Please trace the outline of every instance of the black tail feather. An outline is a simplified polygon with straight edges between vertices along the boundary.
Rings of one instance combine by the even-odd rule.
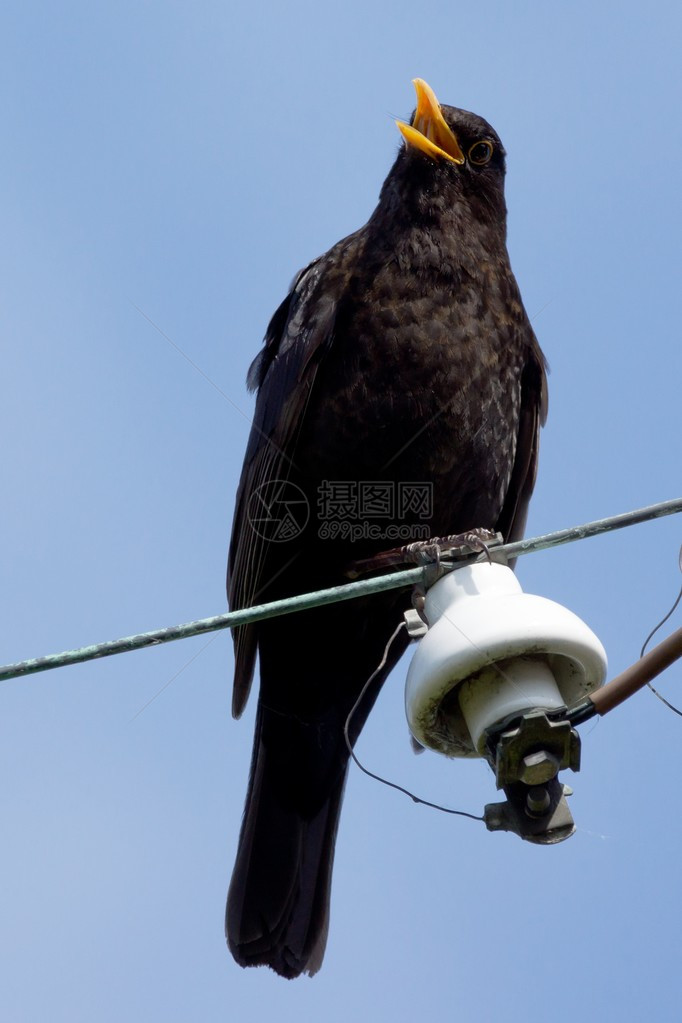
[[[267,965],[284,977],[293,978],[303,973],[314,974],[322,963],[328,931],[330,894],[334,849],[348,763],[346,747],[323,741],[325,729],[282,716],[261,706],[258,713],[250,780],[236,861],[227,901],[226,926],[227,942],[236,961],[243,966]]]

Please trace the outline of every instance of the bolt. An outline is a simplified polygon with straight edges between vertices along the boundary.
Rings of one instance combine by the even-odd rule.
[[[540,786],[529,789],[526,798],[526,807],[528,814],[537,817],[543,816],[549,808],[551,802],[549,793],[546,788]]]
[[[520,776],[520,780],[528,785],[540,785],[546,783],[556,776],[560,767],[560,762],[557,757],[545,750],[541,750],[525,756],[522,761]]]

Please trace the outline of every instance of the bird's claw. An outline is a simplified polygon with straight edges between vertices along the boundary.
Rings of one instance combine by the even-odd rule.
[[[442,554],[464,556],[471,552],[484,554],[490,564],[491,558],[489,547],[490,542],[497,539],[497,533],[488,529],[476,528],[463,533],[450,535],[443,537],[433,537],[426,541],[417,541],[401,548],[405,561],[421,565],[434,562],[439,567]]]
[[[372,557],[351,563],[345,573],[348,578],[355,579],[362,575],[396,566],[406,565],[431,566],[436,577],[440,574],[442,556],[447,555],[451,558],[463,558],[473,553],[484,554],[489,562],[492,562],[489,545],[501,539],[500,534],[485,528],[476,528],[463,533],[417,541],[401,547],[378,553]]]

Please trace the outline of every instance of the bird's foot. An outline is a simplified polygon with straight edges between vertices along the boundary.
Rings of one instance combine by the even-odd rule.
[[[463,558],[472,554],[484,554],[489,562],[491,561],[489,545],[502,539],[500,535],[488,529],[477,528],[463,533],[417,541],[401,547],[388,550],[368,558],[351,563],[345,573],[350,578],[355,578],[372,572],[394,567],[414,565],[422,566],[433,565],[439,569],[442,556],[446,554],[452,558]]]
[[[482,528],[477,528],[466,532],[440,537],[434,537],[424,541],[418,541],[400,548],[406,562],[421,565],[434,562],[438,565],[443,554],[462,557],[472,553],[485,554],[487,561],[492,562],[488,544],[497,539],[498,534],[493,531]]]

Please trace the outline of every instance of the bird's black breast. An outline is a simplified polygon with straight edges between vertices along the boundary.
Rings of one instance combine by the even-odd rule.
[[[382,264],[369,270],[360,263],[339,306],[331,348],[320,366],[297,446],[296,462],[311,481],[339,478],[430,482],[434,489],[434,533],[494,524],[500,512],[512,470],[518,427],[522,371],[528,348],[520,302],[516,302],[516,287],[504,261],[472,272],[448,262],[402,265],[398,254],[389,253]]]

